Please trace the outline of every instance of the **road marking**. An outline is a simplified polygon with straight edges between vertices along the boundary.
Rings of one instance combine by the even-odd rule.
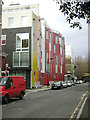
[[[84,101],[80,110],[77,116],[77,118],[80,118],[81,115],[84,107],[87,100],[87,96]]]
[[[83,94],[79,103],[70,117],[69,120],[72,120],[73,119],[75,114],[76,114],[84,98],[88,93],[88,90],[87,92]]]

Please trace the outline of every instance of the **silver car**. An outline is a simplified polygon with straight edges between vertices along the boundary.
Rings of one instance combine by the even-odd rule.
[[[63,84],[63,88],[67,88],[68,86],[67,82],[65,81],[63,81],[62,84]]]
[[[67,81],[68,88],[69,87],[73,86],[72,85],[71,81]]]

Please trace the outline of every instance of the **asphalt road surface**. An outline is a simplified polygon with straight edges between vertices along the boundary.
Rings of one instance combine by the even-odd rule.
[[[88,88],[88,83],[84,83],[82,84],[78,84],[74,86],[70,87],[60,90],[51,90],[39,92],[34,92],[32,93],[28,91],[26,95],[23,100],[13,99],[10,103],[2,105],[2,118],[67,118],[69,119],[72,115],[74,111],[81,99],[84,93],[85,94],[87,92]]]

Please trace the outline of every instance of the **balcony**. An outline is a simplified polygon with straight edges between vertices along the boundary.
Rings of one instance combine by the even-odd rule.
[[[28,51],[26,52],[27,51],[23,52],[25,51],[21,52],[20,51],[18,52],[13,52],[13,67],[29,67],[29,52]]]

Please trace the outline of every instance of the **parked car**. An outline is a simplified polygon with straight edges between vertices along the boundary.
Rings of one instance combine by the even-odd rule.
[[[70,81],[72,85],[75,85],[75,82],[71,80],[72,81]]]
[[[90,78],[86,78],[82,81],[86,82],[90,82]]]
[[[15,98],[13,97],[17,97],[22,100],[24,95],[25,95],[26,91],[25,82],[24,77],[22,77],[14,76],[16,77],[12,76],[4,76],[0,77],[0,100],[1,98],[3,103],[8,103],[10,99]]]
[[[82,80],[79,81],[81,85],[83,82]]]
[[[51,85],[51,89],[62,89],[63,87],[62,81],[57,81],[59,82],[55,82]]]
[[[78,80],[77,79],[76,84],[80,84],[84,82],[82,80]]]
[[[67,81],[68,88],[69,87],[73,86],[72,85],[71,81]]]
[[[65,81],[63,81],[62,84],[63,84],[63,88],[67,88],[68,86],[67,82]]]
[[[79,79],[78,81],[77,79],[76,84],[80,84]]]

